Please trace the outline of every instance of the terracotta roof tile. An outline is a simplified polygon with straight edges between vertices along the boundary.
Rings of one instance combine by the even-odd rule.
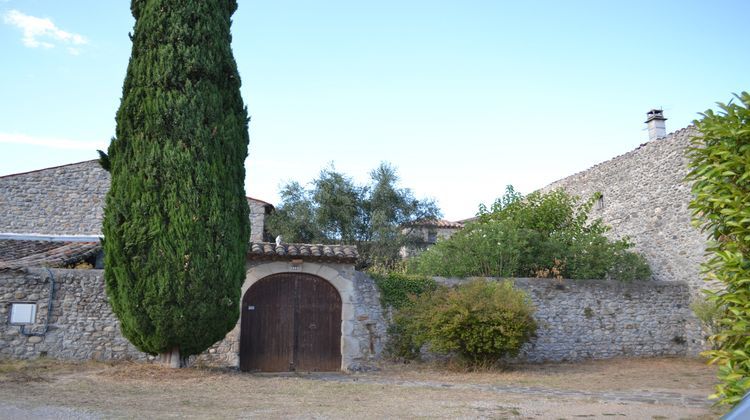
[[[295,243],[291,244],[284,244],[276,245],[275,243],[261,242],[252,242],[248,254],[248,258],[256,260],[287,260],[297,258],[312,261],[340,262],[345,263],[355,263],[359,256],[356,246],[350,245],[299,244]]]
[[[66,267],[87,259],[97,254],[101,249],[101,244],[97,242],[74,242],[0,239],[0,267],[44,266],[49,267]]]
[[[422,220],[413,222],[408,225],[418,227],[416,226],[430,227],[447,228],[460,229],[464,227],[463,223],[459,222],[454,222],[443,219],[435,220],[434,218],[429,220]]]

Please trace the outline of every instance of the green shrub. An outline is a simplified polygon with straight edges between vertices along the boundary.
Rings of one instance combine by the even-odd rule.
[[[607,277],[611,279],[626,282],[636,280],[648,280],[651,276],[651,270],[646,259],[643,255],[629,251],[624,249],[614,252],[613,259],[607,272]]]
[[[710,241],[707,250],[711,258],[702,266],[709,279],[719,280],[725,289],[711,295],[716,305],[727,309],[721,311],[719,323],[722,329],[710,339],[719,348],[705,353],[711,362],[719,365],[719,377],[722,381],[717,387],[717,393],[711,396],[726,404],[736,405],[750,389],[750,340],[747,335],[750,330],[750,93],[744,92],[736,97],[740,103],[719,104],[720,112],[706,111],[701,120],[695,122],[700,135],[694,137],[688,152],[690,172],[686,179],[692,182],[693,199],[690,206],[694,213],[695,222],[708,232]]]
[[[412,315],[413,310],[401,309],[394,312],[392,321],[387,327],[388,340],[385,346],[384,352],[393,359],[400,360],[415,360],[419,358],[421,348],[425,341],[416,333],[419,331],[415,319]]]
[[[599,219],[591,220],[587,217],[596,196],[582,204],[576,198],[559,189],[545,194],[536,192],[523,197],[509,186],[504,196],[498,199],[489,211],[484,207],[480,207],[480,215],[477,221],[468,224],[465,228],[448,239],[439,242],[410,262],[409,271],[422,274],[455,277],[481,276],[498,277],[548,277],[578,279],[595,279],[610,278],[625,281],[650,278],[650,270],[644,258],[629,251],[632,245],[625,239],[611,241],[603,235],[608,229]]]
[[[693,312],[699,320],[704,330],[710,334],[709,341],[711,341],[710,336],[714,336],[720,333],[724,328],[720,322],[723,316],[723,312],[726,310],[724,306],[717,304],[716,300],[707,296],[696,299],[691,302],[690,307]],[[717,349],[714,342],[712,344],[714,350]]]
[[[434,291],[437,287],[437,283],[430,277],[418,275],[411,275],[393,271],[389,271],[379,266],[370,269],[368,273],[374,280],[380,292],[381,306],[394,309],[393,318],[387,329],[389,339],[386,345],[385,353],[396,359],[415,360],[419,355],[421,344],[417,343],[413,333],[412,320],[405,308],[413,305],[420,295]]]
[[[509,277],[517,273],[521,252],[526,246],[526,239],[518,229],[512,226],[512,222],[500,221],[489,221],[485,223],[474,223],[470,224],[447,240],[440,241],[419,256],[412,260],[409,269],[414,272],[429,275],[437,275],[449,277],[495,276],[500,277]]]
[[[533,309],[527,295],[514,287],[510,281],[497,282],[478,279],[454,288],[440,287],[429,293],[425,293],[413,299],[413,305],[407,306],[396,314],[393,330],[398,333],[390,350],[399,350],[402,357],[416,356],[420,348],[426,343],[432,351],[453,353],[471,364],[491,364],[506,356],[516,356],[522,347],[536,332],[536,323],[533,317]]]

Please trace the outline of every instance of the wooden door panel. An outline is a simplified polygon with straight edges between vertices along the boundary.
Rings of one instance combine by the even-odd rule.
[[[317,277],[310,279],[300,279],[298,284],[299,300],[299,312],[297,330],[298,338],[297,369],[305,371],[335,371],[341,368],[341,299],[335,288],[326,281]]]
[[[252,286],[243,300],[240,351],[241,369],[245,371],[254,371],[258,370],[271,372],[288,371],[293,360],[294,330],[294,279],[283,276],[271,276],[261,280]]]
[[[271,372],[295,370],[306,371],[338,371],[341,366],[341,299],[336,289],[324,279],[312,275],[296,273],[284,273],[268,276],[258,281],[248,290],[243,298],[240,345],[240,368],[244,371],[262,371]]]

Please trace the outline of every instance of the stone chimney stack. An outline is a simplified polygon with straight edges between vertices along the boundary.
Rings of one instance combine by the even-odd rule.
[[[666,119],[663,114],[663,110],[659,109],[653,109],[647,112],[647,120],[644,122],[647,124],[649,136],[649,142],[660,138],[666,137],[666,128],[665,123]]]

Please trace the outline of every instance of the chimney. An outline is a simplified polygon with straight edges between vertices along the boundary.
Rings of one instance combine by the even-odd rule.
[[[663,110],[659,109],[653,109],[647,112],[647,120],[644,122],[647,124],[649,136],[649,142],[660,138],[666,137],[666,130],[665,123],[666,119],[663,114]]]

